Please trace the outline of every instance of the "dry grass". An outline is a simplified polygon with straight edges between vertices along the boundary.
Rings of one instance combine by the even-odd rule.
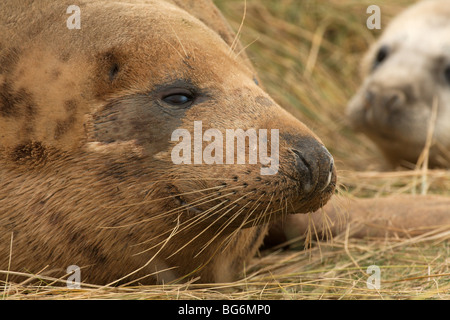
[[[395,239],[376,239],[352,240],[344,234],[335,238],[332,243],[322,243],[306,251],[302,248],[286,250],[274,250],[254,259],[254,263],[249,266],[243,279],[233,283],[206,285],[192,284],[153,286],[108,288],[85,285],[79,291],[49,285],[56,284],[57,279],[44,278],[39,286],[10,285],[7,292],[2,293],[3,298],[12,299],[196,299],[432,299],[450,299],[450,231],[437,230],[426,235],[405,240]],[[368,276],[366,270],[369,265],[381,266],[381,290],[368,289],[366,283]]]
[[[434,171],[424,170],[378,173],[382,159],[372,142],[348,129],[344,114],[346,103],[359,85],[358,66],[361,56],[379,33],[366,29],[366,7],[377,3],[382,9],[382,26],[386,25],[390,18],[413,1],[407,0],[388,1],[332,0],[247,0],[247,13],[240,39],[247,49],[267,91],[283,106],[296,115],[319,135],[337,160],[342,194],[354,196],[377,196],[402,193],[436,193],[450,196],[450,171]],[[242,280],[234,283],[211,285],[188,284],[159,286],[106,288],[86,285],[80,290],[70,290],[54,286],[56,279],[41,279],[41,285],[9,284],[7,291],[0,291],[0,297],[8,299],[450,299],[450,232],[448,228],[410,239],[389,238],[356,240],[349,237],[351,230],[335,238],[330,242],[312,242],[312,248],[294,247],[263,252],[248,267]],[[235,30],[239,28],[244,10],[244,0],[216,0]],[[381,290],[367,289],[366,282],[368,275],[366,270],[371,264],[381,267]],[[35,279],[40,276],[29,275]]]

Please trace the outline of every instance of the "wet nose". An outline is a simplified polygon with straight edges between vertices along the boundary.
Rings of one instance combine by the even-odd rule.
[[[294,165],[296,178],[298,179],[304,192],[306,193],[322,191],[328,187],[332,181],[336,180],[335,172],[334,159],[327,149],[319,142],[312,138],[303,138],[295,142],[295,145],[290,148],[290,150],[295,156],[295,161]]]

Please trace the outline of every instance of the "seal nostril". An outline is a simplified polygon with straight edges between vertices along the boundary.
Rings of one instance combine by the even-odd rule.
[[[291,149],[291,150],[296,156],[297,157],[296,162],[296,168],[300,176],[302,183],[303,189],[304,187],[305,192],[310,192],[312,188],[313,184],[313,176],[312,169],[310,164],[305,158],[300,151],[299,151],[295,149]]]
[[[395,92],[386,96],[384,100],[384,104],[387,109],[392,109],[401,104],[401,98],[400,94]]]

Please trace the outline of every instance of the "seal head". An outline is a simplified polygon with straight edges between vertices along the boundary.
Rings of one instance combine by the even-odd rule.
[[[336,182],[336,171],[332,157],[320,141],[306,126],[275,103],[257,83],[254,70],[212,1],[80,1],[81,30],[67,30],[66,25],[68,2],[43,1],[39,2],[7,0],[0,12],[0,29],[4,31],[0,49],[0,269],[37,272],[48,265],[50,274],[61,276],[71,264],[82,268],[82,281],[106,284],[117,280],[150,283],[197,277],[203,282],[230,281],[239,273],[261,244],[270,222],[282,219],[286,214],[311,212],[323,206],[333,194]],[[213,129],[224,137],[229,130],[255,131],[268,130],[264,143],[270,156],[278,155],[277,171],[270,175],[260,174],[266,164],[259,161],[252,164],[246,155],[242,164],[233,156],[234,163],[196,161],[195,144],[217,160],[223,159],[217,148],[212,153],[210,143],[220,142],[219,135],[208,135]],[[190,156],[193,162],[175,163],[172,156],[181,139],[173,138],[178,129],[193,138],[186,145],[195,147],[181,156]],[[10,234],[14,235],[14,256],[9,266]],[[245,155],[252,151],[249,137],[245,137]],[[200,131],[195,125],[201,121]]]

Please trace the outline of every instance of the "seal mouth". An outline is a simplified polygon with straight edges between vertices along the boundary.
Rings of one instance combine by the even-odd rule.
[[[326,190],[330,185],[332,181],[334,166],[334,160],[330,167],[330,170],[329,170],[327,179],[324,185],[320,190],[320,192],[322,192]]]
[[[336,177],[335,172],[335,167],[334,160],[332,157],[331,159],[328,170],[321,174],[322,177],[327,176],[324,178],[318,177],[317,179],[313,178],[312,170],[308,166],[308,171],[307,173],[308,179],[304,179],[304,181],[299,182],[297,178],[290,174],[285,172],[284,174],[287,178],[296,183],[301,185],[305,194],[308,195],[317,192],[321,193],[325,192],[330,186],[334,189],[334,184],[332,184],[334,178]]]

